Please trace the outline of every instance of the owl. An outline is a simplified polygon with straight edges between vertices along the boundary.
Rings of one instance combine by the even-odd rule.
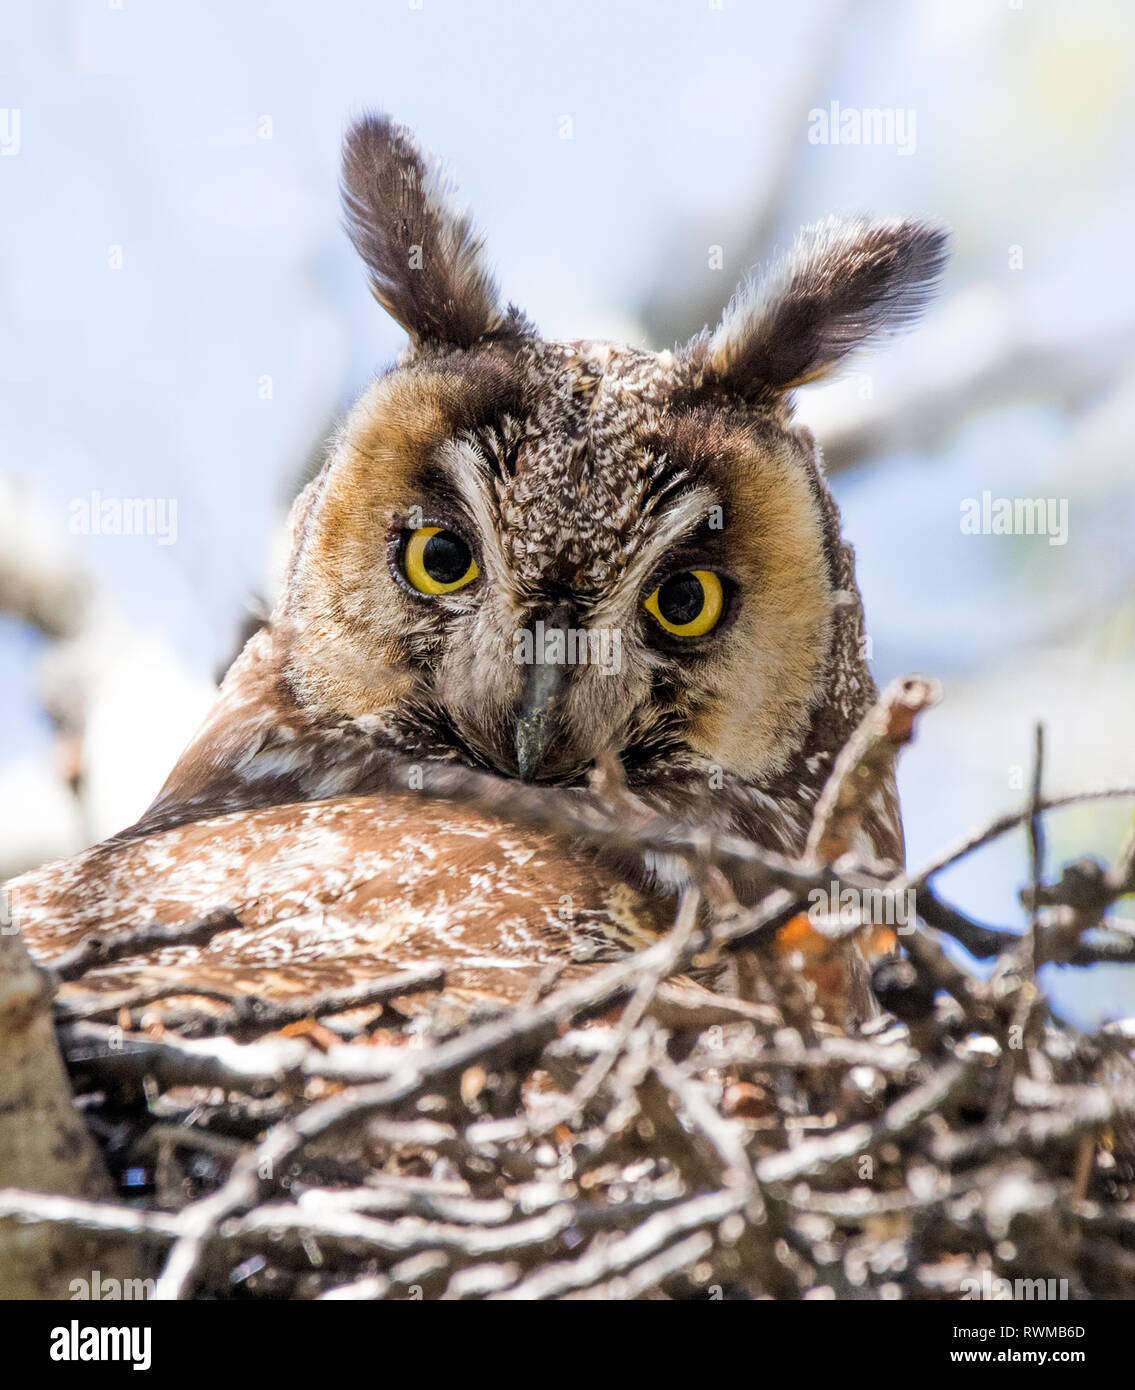
[[[832,372],[854,349],[915,319],[943,266],[945,234],[919,221],[827,221],[804,231],[786,262],[739,289],[717,327],[678,349],[658,352],[601,341],[549,341],[497,291],[478,233],[405,128],[375,115],[356,123],[345,140],[342,184],[346,224],[377,301],[408,333],[406,352],[356,403],[291,513],[291,556],[276,607],[226,675],[215,707],[138,823],[101,845],[15,882],[12,903],[33,949],[47,960],[85,936],[151,921],[185,922],[225,905],[241,924],[211,941],[93,972],[87,989],[170,982],[280,996],[355,981],[419,959],[443,961],[451,1000],[516,1002],[549,966],[572,973],[656,939],[669,925],[683,866],[661,857],[628,866],[485,811],[415,796],[413,773],[453,764],[586,804],[597,759],[614,758],[633,804],[674,821],[733,831],[769,849],[798,855],[835,758],[877,694],[864,657],[863,613],[852,561],[812,435],[793,421],[793,391]],[[879,861],[901,861],[902,833],[893,785],[866,808],[862,849]]]

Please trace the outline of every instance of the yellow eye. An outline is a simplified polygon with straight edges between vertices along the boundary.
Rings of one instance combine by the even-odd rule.
[[[646,608],[667,633],[681,637],[699,637],[708,633],[719,623],[724,607],[724,595],[720,578],[712,571],[692,570],[673,575],[662,584],[644,601]]]
[[[432,595],[446,594],[465,587],[478,577],[479,569],[466,542],[454,533],[438,527],[423,527],[412,532],[405,543],[402,562],[404,574],[413,587],[423,594]]]

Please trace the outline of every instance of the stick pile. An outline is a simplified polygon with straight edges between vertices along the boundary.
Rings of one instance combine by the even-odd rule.
[[[443,970],[425,967],[287,1006],[218,996],[215,1010],[166,1011],[158,1031],[146,1023],[153,996],[97,996],[55,1004],[56,1035],[81,1110],[115,1184],[115,1195],[97,1199],[0,1189],[0,1232],[54,1232],[115,1253],[161,1297],[386,1299],[1135,1297],[1135,1026],[1116,1024],[1088,1036],[1054,1016],[1036,979],[1043,963],[1135,962],[1135,931],[1111,910],[1135,888],[1135,839],[1107,866],[1085,861],[1045,874],[1044,815],[1079,798],[1135,794],[1129,786],[1050,800],[1042,792],[1040,735],[1032,795],[1019,812],[983,827],[921,869],[896,875],[849,859],[856,789],[867,799],[885,770],[877,739],[910,737],[874,710],[876,737],[863,736],[824,798],[807,857],[790,861],[728,836],[565,809],[556,826],[577,840],[682,856],[691,872],[672,931],[655,945],[563,988],[549,978],[523,1007],[477,1018],[460,1028],[402,1017],[397,999],[443,986]],[[768,971],[777,935],[833,880],[878,904],[913,891],[918,927],[900,938],[904,956],[875,967],[873,988],[884,1012],[852,1035],[818,1018],[794,990],[753,1003],[682,987],[685,975],[710,960],[735,959]],[[1022,824],[1029,839],[1028,932],[1013,936],[967,918],[939,897],[933,879],[943,868]],[[71,981],[96,964],[153,948],[152,926],[119,941],[88,944],[61,967]],[[765,889],[743,910],[721,890],[722,871],[742,865]],[[451,769],[426,794],[483,798],[484,783]],[[502,813],[550,820],[546,798],[536,807],[517,786]],[[819,923],[836,941],[873,929],[866,916]],[[996,964],[984,980],[965,966],[955,943]],[[179,932],[198,941],[227,925],[223,914]],[[930,693],[905,688],[912,719]]]

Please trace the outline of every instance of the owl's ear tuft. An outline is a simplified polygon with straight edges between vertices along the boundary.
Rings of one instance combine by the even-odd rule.
[[[514,309],[500,310],[497,287],[483,259],[481,237],[467,215],[452,204],[452,190],[440,166],[422,155],[408,130],[380,113],[359,119],[348,131],[344,144],[341,186],[346,226],[354,246],[368,268],[372,291],[379,302],[409,334],[415,346],[435,345],[467,348],[490,335],[522,329],[523,321]]]
[[[831,219],[803,231],[786,262],[763,279],[743,286],[731,301],[716,332],[696,346],[708,383],[750,398],[773,397],[826,375],[852,351],[886,334],[906,328],[915,321],[932,294],[946,259],[947,232],[919,221],[843,221]]]

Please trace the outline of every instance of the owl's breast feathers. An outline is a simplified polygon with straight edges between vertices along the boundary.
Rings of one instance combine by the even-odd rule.
[[[111,934],[151,923],[188,924],[220,908],[230,909],[242,924],[199,947],[178,946],[94,970],[83,977],[83,989],[115,991],[185,983],[188,997],[196,986],[276,1000],[350,986],[416,963],[440,963],[446,969],[446,997],[455,1003],[517,1003],[557,967],[567,981],[594,963],[649,944],[671,924],[671,906],[636,891],[581,853],[571,853],[550,836],[494,821],[466,808],[394,794],[260,808],[193,823],[139,839],[109,842],[16,879],[9,890],[14,917],[35,956],[48,963],[92,933]]]

